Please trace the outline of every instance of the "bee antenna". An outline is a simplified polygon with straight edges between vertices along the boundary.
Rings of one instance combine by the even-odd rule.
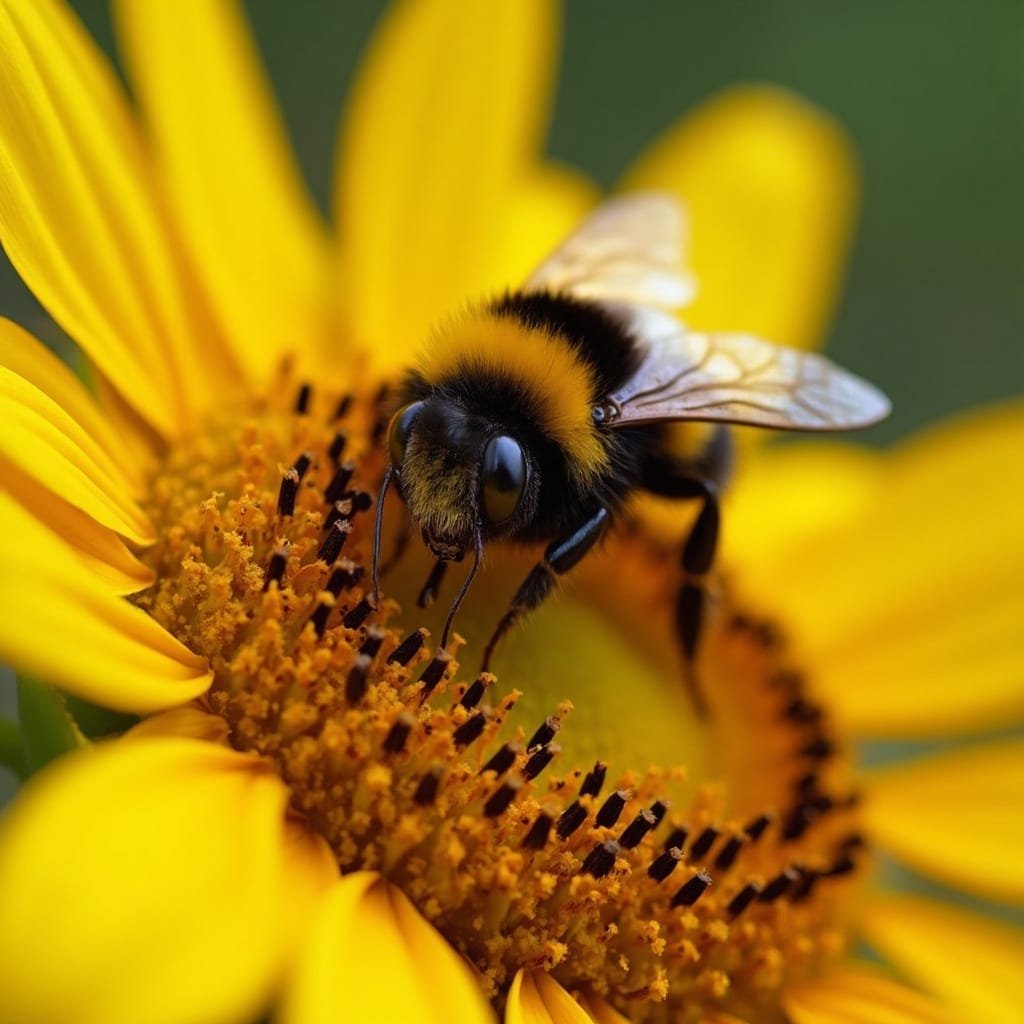
[[[378,498],[375,521],[372,560],[372,581],[374,605],[379,606],[380,583],[379,576],[380,556],[385,498],[392,482],[394,475],[393,465],[389,464],[386,469]]]
[[[478,528],[474,536],[475,555],[473,564],[450,607],[445,621],[440,644],[441,649],[445,649],[448,643],[449,635],[456,615],[477,574],[481,560],[483,547],[482,536]]]

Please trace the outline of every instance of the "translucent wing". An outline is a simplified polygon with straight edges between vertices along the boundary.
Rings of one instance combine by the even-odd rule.
[[[619,428],[660,421],[687,420],[717,421],[802,431],[835,431],[867,426],[885,417],[891,408],[888,399],[872,385],[818,355],[777,346],[745,334],[687,332],[673,317],[651,310],[634,311],[634,334],[648,350],[643,362],[630,381],[610,397],[610,407],[605,411],[611,427]]]
[[[566,293],[578,298],[675,310],[689,302],[695,291],[694,280],[681,266],[685,230],[683,212],[678,202],[667,194],[640,193],[611,200],[603,205],[533,273],[524,289]]]

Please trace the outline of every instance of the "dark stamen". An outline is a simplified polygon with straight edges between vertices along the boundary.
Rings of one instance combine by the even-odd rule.
[[[368,673],[371,663],[371,659],[361,654],[356,659],[349,671],[346,679],[345,694],[349,703],[356,704],[365,694],[368,682]]]
[[[347,436],[343,431],[338,431],[334,436],[328,450],[328,456],[333,463],[337,465],[345,449],[347,442]]]
[[[619,839],[620,845],[626,849],[635,848],[642,840],[646,834],[656,826],[656,817],[648,808],[639,812],[622,833]]]
[[[351,518],[352,514],[352,503],[348,500],[337,500],[333,505],[324,521],[323,530],[330,530],[338,520],[347,520]]]
[[[523,846],[535,850],[540,850],[545,846],[548,840],[553,823],[553,818],[545,812],[541,812],[523,840]]]
[[[818,811],[810,804],[802,803],[797,806],[787,815],[782,824],[782,836],[785,840],[792,841],[799,839],[804,835],[810,824],[820,816]]]
[[[556,821],[556,833],[563,841],[573,834],[582,824],[586,818],[587,812],[578,801],[573,801],[562,813]]]
[[[705,872],[701,871],[693,876],[685,883],[679,889],[672,898],[671,904],[673,908],[681,906],[689,907],[695,904],[711,884],[712,878]]]
[[[465,747],[480,737],[486,725],[486,716],[482,713],[476,713],[470,717],[457,728],[453,734],[453,741],[456,747]]]
[[[311,452],[304,452],[296,460],[293,467],[298,476],[299,482],[303,479],[312,462],[313,456]]]
[[[350,410],[353,402],[353,397],[350,393],[342,396],[339,400],[332,417],[335,420],[344,418]]]
[[[619,846],[615,841],[611,840],[595,846],[586,857],[580,869],[581,873],[590,874],[596,878],[602,878],[609,874],[615,864]]]
[[[824,873],[824,877],[841,877],[851,873],[855,870],[856,866],[855,862],[851,856],[847,855],[843,855],[832,864]]]
[[[362,577],[364,573],[364,567],[356,565],[348,560],[343,560],[343,565],[334,569],[325,587],[334,597],[338,597],[343,590],[353,587]]]
[[[399,753],[403,750],[415,723],[415,719],[409,712],[404,712],[399,715],[386,736],[383,746],[387,752],[395,754]]]
[[[797,903],[802,902],[809,897],[818,880],[820,875],[817,871],[809,869],[802,869],[798,880],[790,892],[789,898],[792,902]]]
[[[607,765],[599,760],[588,773],[585,777],[580,787],[579,796],[586,796],[597,797],[602,789],[605,780],[607,769]]]
[[[277,508],[278,516],[289,517],[294,514],[295,505],[300,479],[296,470],[292,466],[283,475],[279,490]]]
[[[518,779],[513,778],[504,782],[492,795],[485,804],[483,811],[484,815],[489,818],[496,817],[504,812],[509,806],[519,791],[522,784]]]
[[[648,875],[655,881],[660,883],[670,876],[682,858],[682,854],[678,847],[663,851],[648,867]]]
[[[351,524],[345,521],[337,520],[326,535],[317,554],[317,559],[330,566],[336,561],[351,530]]]
[[[344,616],[342,622],[345,628],[351,629],[355,629],[362,625],[374,610],[373,605],[369,598],[363,597],[360,602],[347,612]]]
[[[263,588],[264,593],[274,583],[280,585],[287,565],[287,558],[285,553],[279,550],[273,553],[267,567]]]
[[[421,701],[426,700],[443,678],[451,660],[451,655],[444,651],[439,651],[425,667],[418,681],[423,684],[421,696]]]
[[[344,461],[336,470],[323,494],[327,503],[332,504],[343,497],[351,480],[355,468],[353,463]]]
[[[432,769],[421,777],[413,796],[414,802],[419,805],[427,805],[433,802],[437,794],[441,779],[440,769]]]
[[[754,883],[748,883],[732,898],[727,907],[727,911],[732,917],[736,917],[743,912],[756,897],[761,893],[761,887]]]
[[[532,752],[522,770],[523,777],[528,781],[533,780],[546,768],[560,748],[557,744],[550,744]]]
[[[448,566],[449,562],[437,558],[417,598],[417,607],[424,609],[430,607],[435,601]]]
[[[358,654],[367,657],[372,661],[381,648],[385,634],[383,630],[378,627],[371,627],[368,631],[366,637],[358,650]]]
[[[352,512],[353,515],[367,510],[373,506],[373,497],[369,492],[361,490],[347,491],[343,496],[351,502]]]
[[[741,849],[747,841],[744,837],[738,836],[733,836],[723,845],[714,862],[714,868],[725,871],[732,867]]]
[[[833,754],[835,749],[834,745],[825,735],[820,735],[800,749],[799,753],[804,756],[817,760],[826,760]]]
[[[609,828],[615,825],[625,806],[630,795],[627,790],[617,790],[608,796],[596,815],[596,825]]]
[[[823,713],[821,708],[798,695],[787,704],[783,710],[783,714],[791,720],[801,724],[812,724],[820,720]]]
[[[318,637],[322,637],[326,631],[326,627],[330,614],[335,605],[322,602],[318,603],[311,616],[311,621],[313,624],[315,632]]]
[[[492,678],[491,676],[481,675],[468,687],[459,702],[464,707],[468,709],[474,708],[479,704]]]
[[[761,814],[746,825],[744,830],[749,839],[754,843],[762,836],[773,820],[772,816],[768,814]]]
[[[689,857],[693,859],[698,859],[704,857],[709,851],[720,834],[718,830],[709,826],[702,831],[694,841],[688,853]]]
[[[559,719],[553,716],[546,719],[537,729],[527,744],[527,750],[531,751],[548,743],[554,738],[561,724]]]
[[[680,827],[673,830],[666,839],[663,845],[663,849],[667,851],[674,849],[682,850],[688,837],[688,829],[685,827]]]
[[[669,808],[668,803],[659,799],[653,803],[649,809],[655,820],[655,827],[661,824]]]
[[[507,742],[490,758],[480,770],[480,774],[491,770],[499,777],[509,770],[515,760],[518,753],[518,746]]]
[[[423,646],[428,635],[425,629],[419,628],[404,639],[391,653],[387,659],[387,664],[397,664],[406,667]]]
[[[308,410],[311,393],[311,386],[307,383],[303,383],[300,388],[297,396],[294,409],[297,414],[302,415],[306,414]]]
[[[800,877],[799,871],[792,867],[787,867],[766,884],[759,898],[761,902],[770,903],[782,896]]]

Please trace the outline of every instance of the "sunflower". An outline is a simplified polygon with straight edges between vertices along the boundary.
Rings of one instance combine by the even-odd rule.
[[[0,234],[14,267],[87,358],[91,389],[19,326],[0,323],[3,436],[0,655],[65,693],[139,718],[117,737],[91,744],[45,688],[24,686],[25,760],[40,761],[28,720],[46,718],[52,747],[76,747],[30,780],[0,825],[0,988],[6,1021],[34,1022],[318,1022],[780,1022],[1014,1021],[1020,1004],[1021,935],[975,911],[893,889],[889,855],[954,888],[1010,903],[1024,896],[1017,846],[1024,758],[1017,738],[978,741],[870,773],[857,769],[857,741],[873,737],[958,737],[1021,718],[1021,654],[1009,640],[1021,616],[1019,406],[962,417],[884,456],[841,444],[751,449],[729,502],[721,587],[699,665],[710,713],[701,718],[687,702],[669,612],[681,525],[652,504],[638,507],[564,595],[512,637],[490,676],[464,673],[522,573],[518,554],[497,553],[460,626],[469,644],[435,647],[436,616],[408,612],[427,565],[414,547],[390,569],[379,606],[366,589],[367,513],[377,495],[385,389],[431,322],[468,298],[516,284],[596,200],[581,176],[538,156],[555,52],[556,20],[548,3],[468,5],[438,0],[397,4],[377,32],[354,87],[336,164],[336,232],[325,230],[305,196],[238,9],[228,3],[121,2],[114,8],[140,117],[82,28],[56,0],[2,0],[0,14]],[[809,346],[820,333],[835,292],[856,189],[850,156],[839,129],[794,96],[745,87],[712,99],[653,146],[624,184],[676,191],[692,214],[694,264],[704,287],[688,319]],[[900,973],[856,958],[861,936]]]

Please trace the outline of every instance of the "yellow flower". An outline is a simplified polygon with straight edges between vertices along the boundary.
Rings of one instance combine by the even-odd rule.
[[[0,994],[11,1022],[237,1022],[272,1011],[287,1024],[334,1020],[534,1024],[657,1020],[804,1024],[1017,1019],[1024,940],[977,913],[885,889],[872,851],[887,851],[950,885],[1014,904],[1024,897],[1018,850],[1024,754],[1015,738],[978,744],[858,777],[851,746],[858,737],[953,736],[1020,720],[1022,655],[1010,638],[1021,617],[1019,406],[963,418],[884,456],[843,445],[793,445],[752,455],[728,505],[722,597],[700,662],[712,715],[697,720],[684,697],[669,618],[676,534],[646,509],[580,572],[581,584],[511,639],[493,679],[468,680],[391,601],[374,613],[359,578],[368,552],[364,490],[379,478],[377,385],[402,366],[432,320],[471,297],[518,282],[596,198],[581,177],[538,156],[557,33],[549,4],[397,4],[378,33],[356,83],[337,162],[337,234],[327,233],[305,197],[238,11],[231,4],[124,0],[114,8],[144,129],[82,27],[54,0],[0,1],[0,237],[20,275],[88,357],[97,397],[20,327],[1,321],[0,656],[71,694],[146,717],[123,737],[71,753],[31,780],[0,826]],[[703,287],[689,320],[808,346],[820,333],[836,287],[855,191],[848,150],[834,125],[795,98],[769,89],[739,89],[712,100],[664,137],[625,182],[677,190],[692,214],[694,263]],[[510,554],[496,560],[460,627],[474,641],[493,623],[522,565]],[[412,550],[385,583],[407,609],[426,563]],[[848,958],[854,936],[863,935],[919,989]]]

